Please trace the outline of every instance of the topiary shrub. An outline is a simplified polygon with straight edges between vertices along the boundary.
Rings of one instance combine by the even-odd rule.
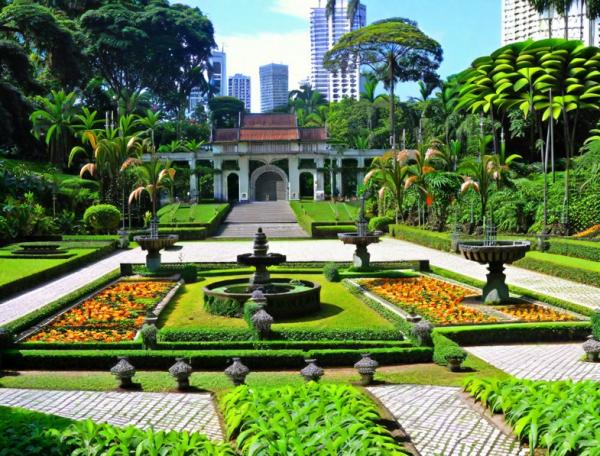
[[[339,270],[340,266],[334,263],[328,263],[324,266],[323,273],[325,278],[330,282],[339,282],[341,279]]]
[[[234,299],[222,299],[212,296],[204,296],[204,307],[206,311],[214,315],[224,316],[229,317],[240,317],[243,311],[242,304],[238,301]]]
[[[370,231],[374,231],[379,230],[377,231],[388,232],[389,230],[389,225],[394,223],[394,219],[390,217],[386,216],[379,216],[371,218],[369,222],[368,227]]]
[[[144,324],[140,331],[142,339],[142,344],[143,348],[147,350],[154,349],[157,347],[158,330],[156,326],[152,324]]]
[[[121,216],[120,212],[115,206],[108,204],[100,204],[98,205],[90,206],[85,212],[83,218],[84,222],[89,226],[97,233],[108,233],[106,234],[114,233],[118,228]]]
[[[250,329],[255,330],[251,319],[257,311],[264,307],[260,304],[249,299],[244,305],[243,310],[243,317]]]
[[[595,339],[600,341],[600,308],[596,308],[592,314],[590,318],[591,320],[592,330],[592,334]]]
[[[183,279],[185,283],[193,283],[197,281],[197,267],[192,264],[188,264],[183,267],[182,272],[182,279]]]

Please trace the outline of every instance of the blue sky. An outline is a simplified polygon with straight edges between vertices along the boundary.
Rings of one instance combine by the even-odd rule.
[[[240,72],[252,76],[252,110],[256,112],[259,106],[258,66],[272,62],[289,64],[290,70],[290,90],[297,87],[300,80],[308,77],[310,73],[309,11],[311,6],[316,6],[319,0],[178,0],[187,4],[199,7],[211,20],[215,28],[215,37],[219,46],[224,45],[227,56],[227,76]],[[501,0],[361,0],[367,6],[367,23],[393,16],[407,17],[417,21],[423,31],[440,42],[444,50],[444,60],[439,73],[444,77],[464,69],[477,57],[489,53],[500,46]],[[415,86],[408,84],[400,88],[399,95],[404,98],[415,94]],[[323,6],[327,0],[321,0]]]

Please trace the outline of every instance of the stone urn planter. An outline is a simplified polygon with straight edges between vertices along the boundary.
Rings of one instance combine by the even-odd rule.
[[[587,341],[583,343],[583,348],[586,354],[588,362],[600,362],[600,342],[592,337],[594,336],[589,336]]]
[[[125,389],[131,388],[133,385],[132,379],[135,375],[136,371],[133,365],[129,362],[128,357],[124,356],[120,356],[116,365],[111,368],[111,374],[115,376],[119,382],[119,387]]]
[[[416,338],[418,346],[432,346],[432,333],[434,326],[428,321],[423,320],[417,322],[412,329],[412,335]]]
[[[316,363],[316,359],[306,359],[307,366],[302,369],[300,373],[304,378],[306,382],[313,381],[318,382],[321,377],[323,376],[324,372],[323,368],[319,367]]]
[[[455,357],[450,357],[446,359],[448,364],[448,369],[452,372],[458,372],[461,370],[461,366],[463,361],[463,359],[459,357],[453,358]]]
[[[224,373],[229,377],[232,382],[236,387],[244,384],[246,378],[250,371],[248,367],[244,365],[239,357],[233,357],[232,363],[229,367],[225,369]]]
[[[364,386],[371,384],[373,380],[376,370],[379,365],[377,361],[371,358],[369,353],[364,353],[366,354],[361,354],[361,360],[354,364],[354,368],[358,371],[361,377],[360,384]]]
[[[176,362],[169,370],[170,375],[176,379],[177,383],[177,389],[180,391],[185,391],[190,389],[189,379],[191,375],[192,371],[192,367],[185,362],[184,358],[176,358]]]
[[[464,242],[459,244],[459,250],[466,259],[477,262],[481,264],[488,264],[488,268],[487,281],[482,290],[482,297],[485,303],[490,305],[505,303],[509,301],[509,289],[505,282],[506,277],[504,273],[504,264],[510,264],[524,257],[531,247],[530,242],[526,241],[495,241],[491,243],[484,241],[473,241],[471,242]]]
[[[258,335],[260,339],[267,339],[269,336],[271,331],[271,327],[274,321],[273,317],[262,308],[260,308],[251,318],[252,324]]]
[[[150,235],[143,235],[141,236],[135,236],[133,240],[140,245],[141,249],[147,251],[146,260],[146,266],[149,271],[154,272],[159,271],[161,264],[161,257],[160,250],[173,246],[178,240],[178,235],[158,235],[154,236]]]

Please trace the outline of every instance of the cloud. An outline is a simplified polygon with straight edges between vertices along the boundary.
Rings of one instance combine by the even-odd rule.
[[[273,12],[296,17],[308,20],[310,16],[310,8],[315,7],[319,5],[319,0],[275,0],[269,10]],[[321,4],[324,6],[327,0],[321,0]]]
[[[297,88],[300,80],[308,78],[310,74],[310,37],[307,23],[306,30],[297,30],[286,33],[275,33],[265,32],[254,34],[240,34],[217,36],[216,41],[219,45],[223,44],[227,59],[226,67],[227,77],[240,73],[251,76],[252,112],[260,112],[260,91],[259,66],[270,63],[282,63],[289,66],[289,90]]]

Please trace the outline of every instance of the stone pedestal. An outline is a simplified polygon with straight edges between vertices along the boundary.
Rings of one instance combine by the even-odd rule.
[[[161,266],[161,256],[160,251],[156,250],[149,250],[146,256],[146,266],[149,271],[154,272],[158,271]]]
[[[360,268],[366,268],[370,266],[370,253],[369,253],[366,245],[357,245],[353,257],[353,266]]]
[[[483,288],[483,297],[485,304],[499,304],[509,300],[509,289],[505,282],[506,277],[503,272],[505,268],[502,262],[490,262],[488,268],[489,272],[486,276],[487,278],[487,282]]]
[[[270,282],[270,274],[266,266],[260,265],[256,265],[254,274],[250,277],[249,282],[251,289],[255,289],[260,288],[266,284]]]

